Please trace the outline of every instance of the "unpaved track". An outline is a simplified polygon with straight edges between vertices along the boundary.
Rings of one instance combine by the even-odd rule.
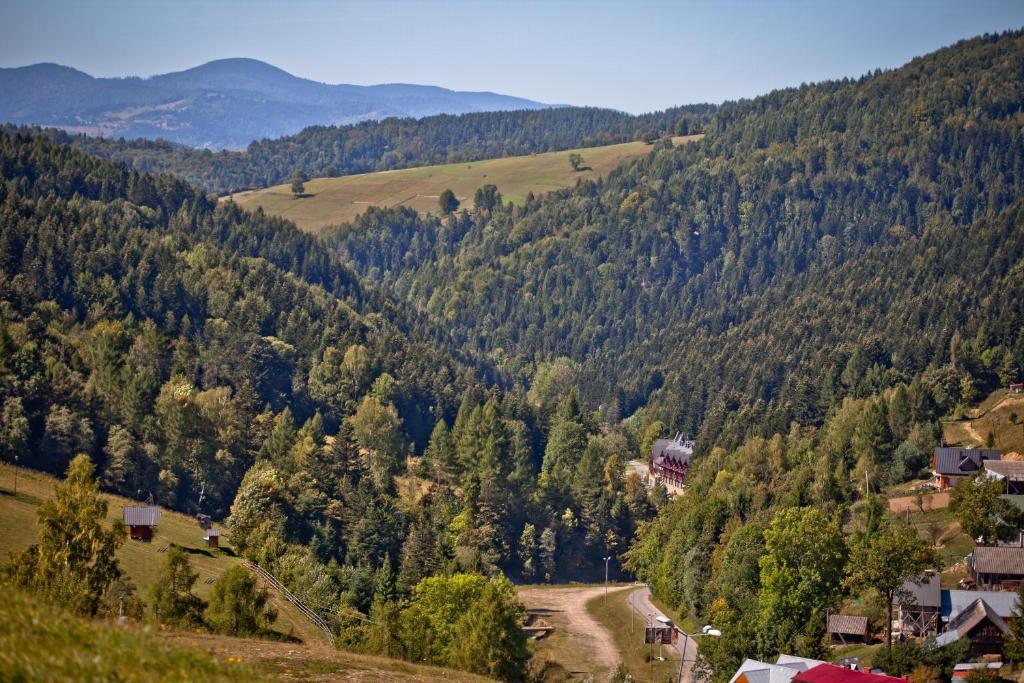
[[[599,587],[552,587],[522,588],[518,590],[519,600],[529,609],[547,610],[552,613],[553,621],[560,616],[566,623],[564,627],[568,636],[579,645],[579,660],[589,662],[593,669],[613,670],[621,661],[619,654],[612,637],[586,610],[586,603],[593,598],[604,594],[605,588]],[[630,589],[614,588],[608,592]]]

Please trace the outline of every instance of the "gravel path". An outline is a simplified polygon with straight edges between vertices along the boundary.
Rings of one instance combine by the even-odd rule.
[[[604,593],[604,587],[540,587],[518,589],[519,600],[529,609],[545,610],[551,614],[550,622],[562,621],[569,637],[579,645],[579,660],[587,662],[595,669],[612,670],[620,664],[620,657],[611,635],[590,616],[585,607],[588,601]]]

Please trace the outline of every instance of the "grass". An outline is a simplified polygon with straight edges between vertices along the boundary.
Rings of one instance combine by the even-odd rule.
[[[675,648],[663,646],[664,662],[656,659],[659,654],[659,646],[644,645],[645,619],[639,615],[634,616],[632,633],[630,629],[630,607],[626,599],[633,589],[633,587],[610,593],[606,603],[603,596],[596,597],[587,602],[586,609],[601,626],[611,633],[626,669],[638,681],[663,681],[670,677],[674,679],[678,671],[679,661]]]
[[[271,590],[271,602],[279,614],[275,629],[303,642],[238,638],[198,632],[157,629],[150,625],[117,626],[101,620],[84,620],[44,606],[6,585],[0,587],[0,680],[62,681],[95,680],[177,681],[236,680],[256,681],[280,678],[292,680],[407,681],[485,681],[471,674],[380,657],[347,652],[339,650],[288,602]],[[119,565],[138,587],[145,600],[164,556],[159,550],[173,542],[185,549],[199,576],[194,591],[204,598],[213,590],[207,579],[215,579],[226,569],[242,561],[226,546],[219,550],[204,547],[202,531],[191,517],[162,509],[161,522],[151,543],[126,540],[118,552]],[[36,507],[50,496],[58,479],[36,471],[17,468],[17,495],[13,493],[15,468],[0,467],[0,561],[5,561],[9,552],[21,550],[37,540]],[[127,499],[106,494],[109,520],[119,519]]]
[[[424,681],[484,682],[483,678],[465,673],[373,656],[345,652],[323,645],[306,645],[155,628],[150,625],[119,626],[110,621],[84,619],[40,603],[37,599],[7,585],[0,594],[0,681],[66,682],[79,681],[196,681],[242,681],[254,683],[271,680]]]
[[[262,207],[266,212],[292,220],[302,229],[313,232],[348,221],[371,206],[407,206],[424,214],[438,211],[438,197],[443,190],[451,189],[465,208],[471,206],[475,190],[486,184],[495,184],[506,200],[521,206],[528,193],[540,194],[575,185],[577,180],[601,177],[626,160],[648,153],[652,147],[642,142],[629,143],[481,161],[421,167],[331,178],[317,178],[305,183],[305,195],[297,199],[293,197],[289,183],[233,195],[234,201],[247,208]],[[577,172],[572,170],[568,156],[573,153],[580,153],[588,170]],[[703,136],[673,137],[675,143],[689,142]]]
[[[122,628],[109,622],[81,619],[60,610],[40,605],[32,598],[10,587],[5,587],[0,593],[0,612],[5,616],[0,622],[0,679],[7,681],[154,681],[258,681],[264,679],[246,665],[227,660],[219,661],[205,653],[170,645],[161,633],[150,628]]]
[[[881,648],[885,646],[884,643],[876,643],[872,644],[856,644],[847,646],[843,646],[834,648],[830,660],[836,662],[845,658],[857,658],[860,666],[863,668],[867,668],[876,652]]]
[[[164,554],[159,551],[172,543],[181,547],[188,553],[193,568],[199,575],[195,585],[195,593],[205,599],[212,593],[212,583],[227,569],[242,561],[231,552],[226,536],[222,536],[220,549],[205,548],[204,533],[193,518],[164,509],[161,513],[161,520],[152,542],[126,540],[117,552],[119,564],[136,585],[142,598],[148,601],[148,591],[157,579]],[[15,468],[7,465],[0,469],[0,559],[6,560],[8,553],[21,550],[35,542],[38,533],[36,509],[43,500],[50,497],[58,480],[46,474],[17,467],[17,495],[13,494]],[[279,615],[274,628],[285,635],[296,637],[304,641],[323,642],[327,637],[293,606],[275,592],[271,590],[271,602]],[[108,503],[108,520],[112,522],[122,517],[122,506],[132,502],[120,497],[103,494]]]

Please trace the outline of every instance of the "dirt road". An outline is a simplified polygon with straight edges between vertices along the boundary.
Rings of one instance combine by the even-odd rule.
[[[586,602],[604,593],[604,587],[571,587],[525,587],[518,590],[519,600],[530,610],[536,611],[557,629],[551,638],[565,643],[565,647],[559,647],[567,656],[558,660],[575,672],[596,674],[613,670],[620,662],[619,654],[611,635],[586,611]]]

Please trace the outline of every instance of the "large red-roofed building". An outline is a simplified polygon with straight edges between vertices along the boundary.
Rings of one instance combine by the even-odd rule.
[[[827,663],[822,663],[798,674],[792,679],[793,683],[907,683],[904,679],[858,671]]]

